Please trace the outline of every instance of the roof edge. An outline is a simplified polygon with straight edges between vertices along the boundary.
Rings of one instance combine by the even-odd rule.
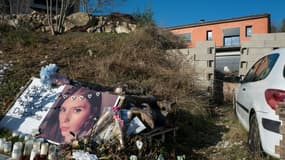
[[[184,25],[180,25],[171,27],[167,27],[164,29],[171,30],[176,29],[180,29],[192,27],[196,27],[201,26],[215,24],[220,23],[224,23],[236,21],[241,21],[251,19],[265,18],[269,18],[270,21],[270,15],[269,13],[265,13],[263,14],[259,14],[247,16],[231,18],[224,19],[218,20],[209,21],[197,23],[190,24]]]

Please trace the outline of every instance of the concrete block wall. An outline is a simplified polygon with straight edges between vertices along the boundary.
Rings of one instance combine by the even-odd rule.
[[[216,53],[215,48],[215,43],[212,41],[207,41],[203,42],[197,42],[195,46],[197,47],[193,48],[189,48],[183,49],[170,50],[166,51],[171,54],[178,54],[183,56],[184,60],[182,65],[185,67],[191,67],[191,71],[194,71],[197,76],[196,78],[197,84],[195,84],[199,86],[203,89],[208,90],[209,88],[213,88],[214,75],[215,63],[215,57]],[[184,68],[185,71],[188,68]]]
[[[242,76],[246,75],[246,74],[251,67],[256,61],[267,53],[275,49],[285,47],[285,33],[271,33],[267,34],[255,34],[253,35],[251,40],[249,41],[245,41],[241,43],[241,48],[240,52],[241,52],[240,60],[240,64],[239,75]]]

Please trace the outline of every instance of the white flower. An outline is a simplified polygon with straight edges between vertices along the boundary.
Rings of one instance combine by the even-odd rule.
[[[85,152],[81,150],[77,150],[79,151],[74,151],[72,154],[72,158],[76,159],[77,160],[98,160],[98,157],[97,156],[93,154],[89,154],[88,152]]]
[[[49,86],[50,87],[52,83],[52,81],[51,76],[56,73],[57,69],[58,69],[56,65],[57,64],[50,64],[46,66],[41,68],[40,75],[41,82],[46,86]]]

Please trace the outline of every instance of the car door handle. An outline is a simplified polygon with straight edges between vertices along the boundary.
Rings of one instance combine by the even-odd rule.
[[[244,88],[241,90],[246,91],[246,89]]]

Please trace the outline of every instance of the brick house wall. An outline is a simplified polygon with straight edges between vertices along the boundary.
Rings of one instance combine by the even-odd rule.
[[[250,40],[252,38],[246,36],[246,27],[250,25],[252,34],[270,33],[270,15],[268,14],[261,14],[259,15],[247,16],[243,17],[227,19],[215,21],[203,22],[198,23],[194,24],[179,26],[171,27],[167,28],[168,30],[177,35],[185,34],[190,33],[191,35],[191,42],[188,42],[187,45],[190,49],[191,48],[195,47],[195,43],[198,42],[203,41],[207,41],[206,36],[207,38],[207,31],[211,31],[212,33],[212,39],[215,43],[217,48],[218,47],[224,47],[224,37],[225,31],[226,29],[239,28],[240,40],[240,44],[242,43],[241,42]]]

